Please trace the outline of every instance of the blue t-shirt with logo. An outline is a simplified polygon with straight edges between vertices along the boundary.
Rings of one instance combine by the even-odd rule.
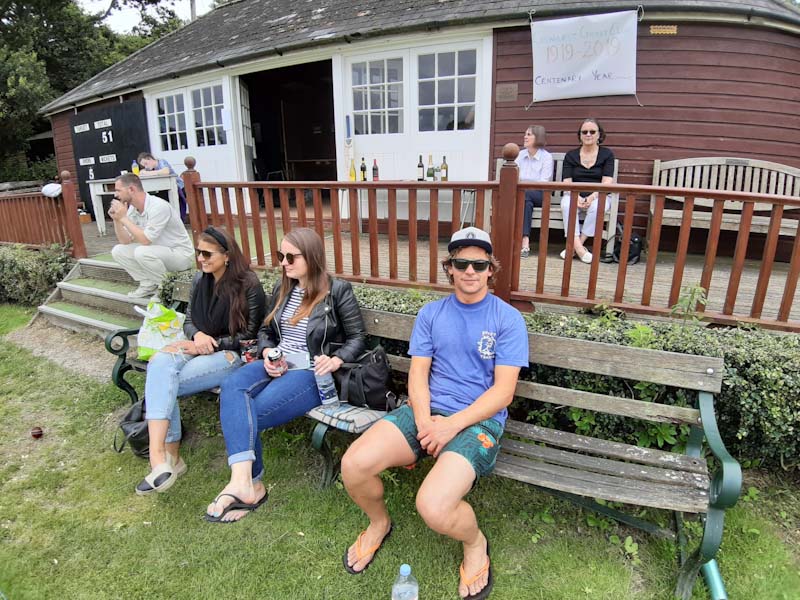
[[[522,367],[528,367],[528,333],[522,316],[518,310],[491,294],[476,304],[462,304],[454,294],[444,299],[427,304],[419,312],[411,335],[409,355],[432,358],[429,385],[432,408],[451,413],[465,409],[494,384],[494,370],[496,365]],[[503,425],[509,412],[504,408],[492,417]]]

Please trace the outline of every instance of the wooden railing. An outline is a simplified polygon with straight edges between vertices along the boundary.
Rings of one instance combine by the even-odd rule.
[[[507,159],[497,182],[202,182],[193,168],[183,174],[195,236],[210,223],[238,232],[244,254],[259,267],[278,266],[276,252],[282,233],[296,226],[311,226],[328,239],[335,274],[348,279],[377,284],[450,290],[440,264],[451,232],[468,223],[491,231],[496,256],[504,267],[497,275],[493,292],[523,310],[532,310],[533,301],[590,308],[602,302],[630,313],[669,316],[681,296],[683,286],[697,283],[709,292],[725,287],[724,302],[718,310],[698,303],[693,310],[705,320],[725,324],[744,322],[781,330],[800,332],[800,320],[790,318],[800,275],[800,221],[796,229],[790,262],[779,278],[772,279],[777,243],[783,221],[797,219],[800,198],[647,186],[546,183],[519,185],[517,167]],[[562,247],[570,257],[577,214],[576,202],[570,206],[567,235],[549,230],[551,191],[570,191],[574,198],[580,191],[600,190],[600,211],[608,200],[607,194],[619,194],[623,228],[619,265],[600,265],[602,219],[597,219],[597,231],[591,242],[592,263],[586,266],[557,258]],[[544,206],[536,256],[525,263],[526,274],[535,266],[535,277],[528,289],[521,285],[520,236],[525,189],[544,189]],[[755,268],[745,262],[755,204],[771,206],[771,219],[752,297],[744,311],[736,302],[744,272]],[[698,280],[686,280],[689,234],[695,197],[714,200],[703,265]],[[745,203],[731,265],[725,267],[724,281],[715,280],[722,211],[726,202]],[[653,195],[657,202],[645,247],[646,263],[638,265],[636,276],[631,278],[627,261],[636,201],[649,201]],[[684,196],[683,222],[674,254],[660,250],[661,217],[667,197]],[[764,305],[770,289],[782,297],[774,316],[764,317]],[[548,273],[560,275],[557,290],[547,283]],[[331,198],[329,216],[323,214],[323,197]],[[573,274],[576,268],[589,269],[578,277]],[[609,277],[614,277],[614,285],[609,289]],[[405,214],[397,216],[401,203]],[[655,280],[661,281],[656,295]],[[279,205],[273,208],[273,196]]]
[[[80,225],[74,186],[67,171],[62,172],[62,196],[55,198],[49,198],[40,193],[8,194],[0,195],[0,242],[24,244],[33,247],[45,247],[53,244],[70,245],[73,258],[85,258],[87,254]]]

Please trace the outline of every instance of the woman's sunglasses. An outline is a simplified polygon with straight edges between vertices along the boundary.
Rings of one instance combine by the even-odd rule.
[[[581,134],[584,135],[595,135],[597,132],[597,130],[581,130]]]
[[[199,257],[200,256],[207,260],[210,259],[212,255],[217,254],[224,254],[221,252],[204,250],[197,249],[195,254]]]
[[[469,266],[471,265],[476,273],[484,272],[492,263],[488,260],[472,260],[457,258],[453,258],[451,261],[452,266],[459,271],[466,271]]]
[[[282,263],[285,258],[289,265],[294,264],[295,258],[301,256],[303,256],[302,253],[284,253],[278,250],[276,253],[280,263]]]

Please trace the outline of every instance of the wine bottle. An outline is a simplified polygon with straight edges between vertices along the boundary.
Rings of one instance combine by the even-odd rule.
[[[364,157],[362,157],[361,165],[360,166],[361,176],[361,180],[363,181],[367,181],[367,168]]]
[[[425,179],[425,169],[424,164],[422,159],[422,155],[419,155],[419,161],[417,167],[417,180],[420,181],[424,181]]]
[[[372,180],[374,181],[378,181],[379,179],[379,169],[377,163],[377,159],[374,159],[374,162],[372,168]]]
[[[448,181],[448,166],[446,160],[446,156],[443,156],[443,161],[440,168],[441,174],[441,181]]]
[[[354,159],[351,159],[351,161],[349,171],[349,180],[352,181],[356,181],[356,167],[355,169]]]
[[[435,173],[432,160],[432,156],[433,155],[429,154],[429,158],[427,172],[426,177],[427,181],[435,181]]]

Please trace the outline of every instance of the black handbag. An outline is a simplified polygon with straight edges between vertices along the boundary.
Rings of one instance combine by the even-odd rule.
[[[118,428],[114,435],[113,446],[118,453],[122,452],[127,444],[135,455],[142,458],[149,458],[149,440],[148,425],[145,419],[145,399],[142,398],[131,406],[129,410],[121,420]],[[124,438],[118,446],[118,438],[121,431]]]
[[[338,370],[334,372],[334,377],[339,388],[340,400],[354,406],[365,406],[372,409],[385,411],[396,409],[396,396],[389,388],[391,372],[387,356],[381,345],[364,353],[353,363],[343,363]]]

